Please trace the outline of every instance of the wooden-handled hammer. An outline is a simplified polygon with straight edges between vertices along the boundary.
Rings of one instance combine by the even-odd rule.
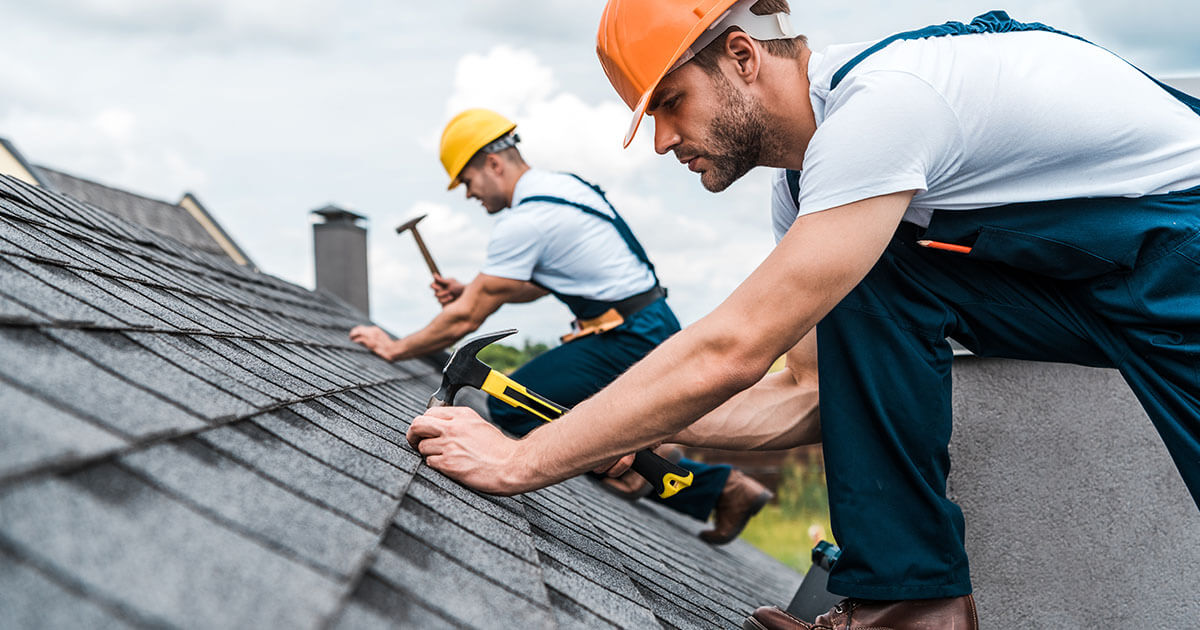
[[[440,386],[431,397],[428,406],[433,407],[451,405],[457,392],[464,386],[474,387],[510,405],[524,410],[547,422],[553,421],[570,410],[529,390],[504,374],[491,368],[476,357],[477,353],[488,345],[517,332],[514,328],[475,337],[465,342],[456,349],[443,369],[443,378]],[[647,449],[636,453],[632,469],[648,481],[660,498],[667,498],[690,486],[693,481],[693,473]]]
[[[411,230],[418,247],[424,258],[432,274],[439,276],[441,275],[433,259],[417,229],[416,225],[428,215],[421,215],[402,224],[396,228],[397,235],[407,230]]]

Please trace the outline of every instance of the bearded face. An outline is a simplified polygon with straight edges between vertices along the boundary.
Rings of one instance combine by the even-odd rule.
[[[696,151],[706,157],[711,166],[701,173],[701,183],[710,192],[721,192],[759,164],[763,153],[764,139],[767,134],[766,114],[762,105],[748,96],[738,91],[722,73],[715,73],[714,84],[721,104],[716,115],[708,126],[708,136]]]

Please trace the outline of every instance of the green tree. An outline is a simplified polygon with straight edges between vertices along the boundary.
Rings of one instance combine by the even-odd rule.
[[[480,351],[478,355],[479,359],[494,369],[509,375],[535,357],[547,351],[550,346],[541,342],[532,342],[525,340],[523,346],[519,348],[502,344],[491,344]]]

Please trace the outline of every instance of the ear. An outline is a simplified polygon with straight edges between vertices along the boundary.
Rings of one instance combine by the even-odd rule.
[[[503,175],[505,168],[504,160],[497,154],[491,153],[485,156],[485,161],[484,166],[486,170],[497,176]]]
[[[752,83],[757,79],[762,59],[759,45],[749,35],[741,31],[734,31],[727,36],[725,43],[725,53],[727,58],[731,63],[735,75],[747,84]]]

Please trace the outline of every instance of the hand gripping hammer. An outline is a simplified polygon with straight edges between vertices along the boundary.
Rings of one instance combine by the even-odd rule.
[[[549,423],[570,410],[529,390],[504,374],[491,368],[476,357],[477,353],[488,345],[517,332],[514,328],[474,337],[460,345],[451,356],[444,368],[441,385],[430,399],[428,407],[451,405],[457,392],[464,386],[474,387],[510,405],[524,410]],[[690,486],[693,481],[693,473],[667,460],[647,449],[636,453],[632,469],[650,483],[660,498],[667,498]]]

